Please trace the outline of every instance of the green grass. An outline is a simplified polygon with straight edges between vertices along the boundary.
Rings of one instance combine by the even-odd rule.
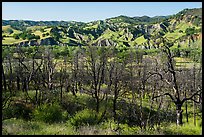
[[[125,42],[129,41],[129,43],[132,39],[133,37],[132,33],[128,38],[127,36],[128,40],[125,39],[126,35],[121,36],[119,39],[121,41],[127,41]]]
[[[70,43],[70,40],[77,42],[78,42],[78,40],[73,38],[67,37],[63,37],[65,38],[60,38],[60,41],[63,43]],[[88,39],[88,37],[85,37],[85,39]]]
[[[43,33],[49,33],[49,35],[52,28],[48,28],[44,29],[45,32]]]
[[[42,37],[41,39],[51,38],[51,36],[47,35],[49,36]]]
[[[37,26],[36,25],[37,29],[34,27],[33,31],[32,29],[33,33],[33,34],[38,35],[39,35],[41,39],[51,37],[48,35],[49,36],[44,36],[43,38],[42,34],[44,34],[49,33],[50,35],[50,32],[51,28],[48,28],[44,29],[44,32],[42,32],[38,29],[42,28],[45,28],[43,27]],[[39,27],[40,28],[38,28],[38,27]]]
[[[167,39],[172,41],[176,40],[181,37],[185,35],[185,33],[181,33],[177,32],[171,33],[170,32],[166,33],[163,37],[167,38]]]
[[[4,35],[10,36],[8,37],[4,37],[3,41],[2,39],[2,44],[10,44],[19,43],[24,41],[28,41],[26,40],[24,40],[20,38],[21,39],[17,39],[13,38],[13,35],[16,34],[23,32],[18,30],[13,29],[10,25],[6,25],[8,26],[2,26],[2,30],[5,31],[1,34]],[[39,29],[41,28],[45,28],[41,26],[31,26],[33,27],[28,27],[27,30],[32,30],[32,33],[36,35],[39,35],[41,39],[49,38],[51,36],[49,35],[44,37],[43,38],[42,34],[45,33],[43,34],[48,33],[50,34],[50,32],[51,28],[47,28],[43,30],[45,31],[42,33]],[[9,29],[12,29],[13,31],[13,33],[12,34],[8,34],[6,31]]]
[[[140,45],[141,44],[147,42],[147,40],[143,37],[145,36],[141,36],[137,38],[133,41]]]
[[[107,29],[102,35],[95,40],[94,40],[90,43],[94,43],[100,40],[106,39],[110,39],[114,41],[120,41],[118,40],[119,36],[119,33],[117,32],[112,31],[109,29]]]
[[[184,22],[182,22],[176,26],[176,29],[182,30],[184,33],[186,29],[191,26],[191,25]]]
[[[45,26],[30,26],[29,28],[28,26],[26,30],[30,30],[35,31],[45,28]]]
[[[71,135],[76,134],[73,127],[64,123],[60,123],[48,124],[43,122],[35,121],[25,121],[21,119],[18,119],[12,118],[10,119],[4,120],[2,124],[3,127],[2,132],[3,135]]]
[[[94,41],[93,42],[93,43],[99,40],[100,39],[112,39],[110,40],[117,42],[120,46],[121,42],[127,41],[131,41],[129,40],[132,39],[133,36],[131,35],[132,36],[128,37],[128,40],[125,40],[124,30],[123,32],[123,30],[116,32],[113,31],[109,29],[107,29],[99,38]],[[124,34],[121,36],[119,35]]]
[[[176,124],[171,124],[166,127],[162,128],[164,134],[171,135],[202,135],[202,128],[201,126],[197,124],[196,126],[191,122],[187,123],[186,123],[181,126],[177,126]]]
[[[117,39],[119,36],[120,35],[116,32],[112,31],[108,29],[109,30],[106,30],[104,34],[103,33],[101,37],[106,38],[104,39],[108,39],[112,38],[113,39]]]
[[[17,30],[13,28],[9,25],[5,25],[7,26],[2,26],[2,31],[4,31],[4,33],[2,33],[2,35],[13,36],[13,34],[17,34],[23,32],[19,30]],[[13,33],[11,34],[8,33],[9,28],[10,29],[13,30]]]
[[[16,34],[23,32],[15,29],[14,29],[9,25],[5,26],[2,26],[2,31],[5,31],[1,34],[4,35],[8,36],[9,37],[4,37],[4,39],[2,41],[3,44],[10,44],[19,43],[24,41],[28,41],[26,40],[24,40],[20,38],[21,39],[17,39],[13,38],[13,35]],[[43,33],[40,31],[40,28],[44,28],[46,27],[38,26],[31,26],[33,27],[28,27],[27,30],[31,30],[33,34],[38,35],[39,35],[41,39],[49,38],[51,36],[49,35],[44,37],[43,38],[42,34],[45,33],[43,34],[48,33],[50,34],[50,32],[51,28],[47,28],[43,30],[45,31]],[[13,31],[12,35],[11,33],[10,35],[7,31],[8,29],[12,29]]]
[[[43,37],[42,34],[44,34],[40,31],[38,30],[33,33],[35,35],[39,35],[41,39]]]
[[[11,44],[18,43],[21,42],[26,41],[28,40],[16,39],[12,37],[6,37],[2,40],[2,44]]]
[[[189,123],[186,123],[185,112],[183,112],[183,119],[184,125],[180,127],[173,123],[167,123],[163,122],[160,127],[155,125],[153,130],[149,130],[147,126],[147,130],[141,130],[140,127],[136,126],[131,127],[126,124],[120,124],[120,131],[114,131],[118,126],[111,118],[98,124],[81,126],[77,129],[71,124],[70,118],[85,108],[90,109],[95,109],[94,100],[89,95],[77,93],[77,97],[75,97],[70,93],[63,93],[65,103],[74,105],[86,106],[83,109],[83,107],[79,110],[75,108],[74,113],[67,117],[66,122],[64,120],[58,123],[54,123],[50,124],[35,120],[27,121],[20,119],[13,118],[9,119],[2,120],[2,134],[19,135],[76,135],[114,135],[118,134],[125,135],[159,135],[157,134],[164,135],[200,135],[202,130],[201,120],[200,116],[197,116],[197,124],[195,127],[193,124],[193,115],[191,114],[193,111],[192,103],[188,102]],[[148,108],[149,104],[148,99],[143,99],[143,106]],[[112,101],[110,98],[110,102],[108,106],[108,111],[111,111]],[[29,91],[29,94],[32,98],[35,94],[35,91]],[[100,110],[104,109],[105,102],[101,102]],[[23,99],[23,94],[17,94],[17,96],[21,96],[17,99]],[[155,101],[153,106],[156,104]],[[183,108],[184,111],[184,105]],[[174,107],[176,106],[171,106]],[[69,109],[71,108],[66,108]]]
[[[126,124],[119,124],[120,130],[116,131],[114,131],[118,126],[116,123],[111,120],[106,121],[101,123],[102,124],[95,125],[89,126],[91,125],[81,126],[81,127],[77,129],[73,126],[71,124],[69,121],[65,123],[60,123],[48,124],[43,122],[35,121],[27,121],[20,119],[11,118],[11,119],[4,120],[2,123],[2,134],[5,135],[115,135],[119,134],[124,135],[201,135],[202,133],[202,126],[200,126],[201,120],[198,120],[196,127],[192,122],[182,124],[184,125],[182,126],[177,126],[176,124],[172,123],[161,123],[160,127],[156,126],[151,130],[147,128],[147,130],[142,130],[138,127],[136,126],[130,127]]]
[[[189,63],[192,62],[190,63],[194,62],[192,60],[188,58],[178,57],[174,57],[174,60],[177,62],[184,62]]]
[[[96,25],[85,27],[84,30],[86,30],[97,29],[99,25],[98,24],[94,24]]]
[[[179,68],[193,68],[195,64],[195,67],[198,68],[200,67],[200,63],[196,63],[191,60],[192,59],[180,57],[175,57],[174,59],[176,62],[176,67]]]
[[[2,31],[6,31],[8,29],[12,27],[9,25],[5,25],[7,26],[2,26]]]

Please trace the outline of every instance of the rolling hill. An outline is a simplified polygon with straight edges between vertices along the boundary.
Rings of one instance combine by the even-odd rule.
[[[2,45],[21,46],[48,45],[77,46],[84,46],[88,45],[103,46],[135,46],[135,47],[148,49],[161,47],[163,44],[161,39],[164,38],[169,41],[173,43],[173,46],[181,45],[182,46],[193,45],[191,44],[197,41],[201,41],[202,35],[202,8],[196,9],[185,9],[174,15],[168,16],[160,16],[150,17],[146,16],[138,17],[129,17],[121,15],[117,17],[110,18],[103,20],[99,20],[87,23],[70,21],[39,21],[17,20],[2,20]]]

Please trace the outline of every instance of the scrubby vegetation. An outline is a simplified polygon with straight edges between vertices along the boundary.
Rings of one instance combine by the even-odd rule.
[[[61,112],[63,119],[56,119],[56,121],[53,121],[53,117],[59,117],[55,115],[59,113],[48,113],[49,110],[45,110],[45,113],[41,112],[42,116],[39,115],[40,117],[38,121],[34,116],[32,119],[28,120],[21,118],[11,118],[3,120],[2,130],[2,134],[5,135],[9,134],[10,135],[114,135],[118,134],[123,135],[154,135],[152,134],[161,135],[200,135],[202,132],[202,123],[199,115],[196,121],[196,127],[193,123],[193,118],[191,115],[187,124],[186,119],[183,126],[176,126],[175,121],[171,120],[173,122],[165,122],[166,118],[159,124],[161,125],[156,125],[152,127],[146,127],[146,129],[141,130],[140,126],[131,126],[127,124],[114,122],[114,120],[110,118],[102,121],[98,123],[97,117],[100,117],[100,115],[97,115],[92,108],[84,109],[77,111],[73,114],[69,114],[68,110],[72,108],[62,108]],[[78,94],[79,98],[84,99],[77,103],[88,102],[91,97],[87,97],[86,95],[82,95]],[[65,96],[72,100],[77,99],[69,93],[64,95]],[[35,116],[36,114],[36,110],[40,109],[36,108],[28,114]],[[55,102],[54,105],[50,106],[50,109],[54,110],[56,109]],[[190,108],[189,113],[190,115],[192,112],[192,108]],[[168,112],[164,112],[164,116],[168,114]],[[76,103],[72,103],[75,105],[79,105]],[[202,114],[200,112],[197,114]],[[48,120],[49,122],[44,121]]]
[[[178,81],[178,87],[184,92],[180,92],[180,98],[187,96],[188,101],[187,108],[182,103],[182,109],[187,111],[186,116],[189,120],[183,123],[183,126],[176,128],[177,115],[176,111],[176,107],[172,101],[162,96],[166,91],[173,96],[171,88],[160,80],[160,75],[165,78],[171,78],[170,75],[164,75],[161,68],[165,69],[167,59],[164,53],[159,50],[154,51],[138,50],[128,47],[123,48],[119,47],[95,47],[91,46],[83,47],[69,47],[50,46],[46,47],[3,47],[3,77],[2,81],[3,89],[3,113],[2,117],[3,121],[3,134],[199,134],[202,127],[200,123],[201,119],[200,101],[198,104],[194,104],[189,97],[194,96],[201,101],[200,94],[200,90],[192,93],[188,87],[196,82],[195,90],[201,88],[201,75],[200,65],[185,67],[187,66],[177,66],[182,60],[178,57],[174,57],[177,63],[172,63],[178,71],[176,77]],[[192,126],[192,118],[195,116],[196,126],[189,131],[183,132],[189,129],[188,125]],[[185,64],[194,63],[189,57]],[[14,131],[19,126],[21,126],[20,130]],[[158,73],[158,76],[152,77],[154,74]],[[185,80],[190,85],[185,85]],[[155,64],[155,60],[161,64]],[[171,53],[176,55],[172,49]],[[175,82],[169,85],[174,86]],[[30,126],[25,125],[30,122]],[[15,126],[14,130],[11,129]]]

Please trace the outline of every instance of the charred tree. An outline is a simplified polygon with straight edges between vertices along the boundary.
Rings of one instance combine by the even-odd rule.
[[[183,110],[181,108],[185,101],[191,100],[195,102],[200,103],[195,100],[194,99],[195,96],[200,94],[202,91],[203,90],[199,87],[196,89],[194,88],[190,97],[185,97],[182,99],[181,100],[181,96],[178,83],[177,82],[177,78],[176,73],[177,71],[174,66],[173,59],[174,56],[172,54],[168,45],[170,45],[166,42],[164,42],[164,47],[163,51],[165,54],[167,58],[167,72],[169,72],[170,73],[172,77],[171,78],[171,83],[169,80],[165,79],[164,79],[163,75],[159,73],[154,73],[157,74],[161,77],[161,81],[162,80],[171,85],[172,85],[173,91],[174,89],[174,94],[171,94],[168,92],[161,95],[155,96],[154,95],[152,99],[159,98],[157,97],[164,96],[169,96],[174,104],[175,104],[176,108],[177,121],[177,125],[181,125],[183,124],[182,120],[183,116],[182,114]]]

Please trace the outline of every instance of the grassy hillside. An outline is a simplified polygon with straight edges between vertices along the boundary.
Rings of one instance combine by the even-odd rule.
[[[54,43],[60,43],[63,45],[71,46],[84,45],[84,46],[92,44],[96,45],[100,45],[102,40],[103,46],[108,46],[107,40],[112,41],[111,45],[130,46],[138,45],[136,46],[141,47],[145,44],[151,48],[158,48],[158,44],[161,47],[163,44],[161,40],[162,37],[175,45],[179,44],[182,48],[189,44],[186,42],[190,39],[190,45],[195,45],[194,43],[202,38],[196,35],[202,35],[201,28],[202,24],[201,17],[201,8],[199,9],[186,9],[182,11],[175,15],[169,16],[150,17],[146,16],[138,17],[134,17],[120,16],[107,19],[103,21],[95,21],[87,23],[77,22],[67,22],[47,21],[43,22],[25,21],[3,21],[2,30],[2,34],[3,38],[2,43],[5,45],[11,45],[15,43],[19,43],[25,40],[21,37],[18,39],[14,38],[16,34],[26,33],[30,33],[35,36],[39,36],[39,39],[53,38]],[[189,35],[187,31],[191,29],[195,29]],[[36,37],[30,38],[26,37],[26,40],[34,40]],[[195,39],[196,36],[199,39]],[[190,38],[194,37],[194,39]]]

